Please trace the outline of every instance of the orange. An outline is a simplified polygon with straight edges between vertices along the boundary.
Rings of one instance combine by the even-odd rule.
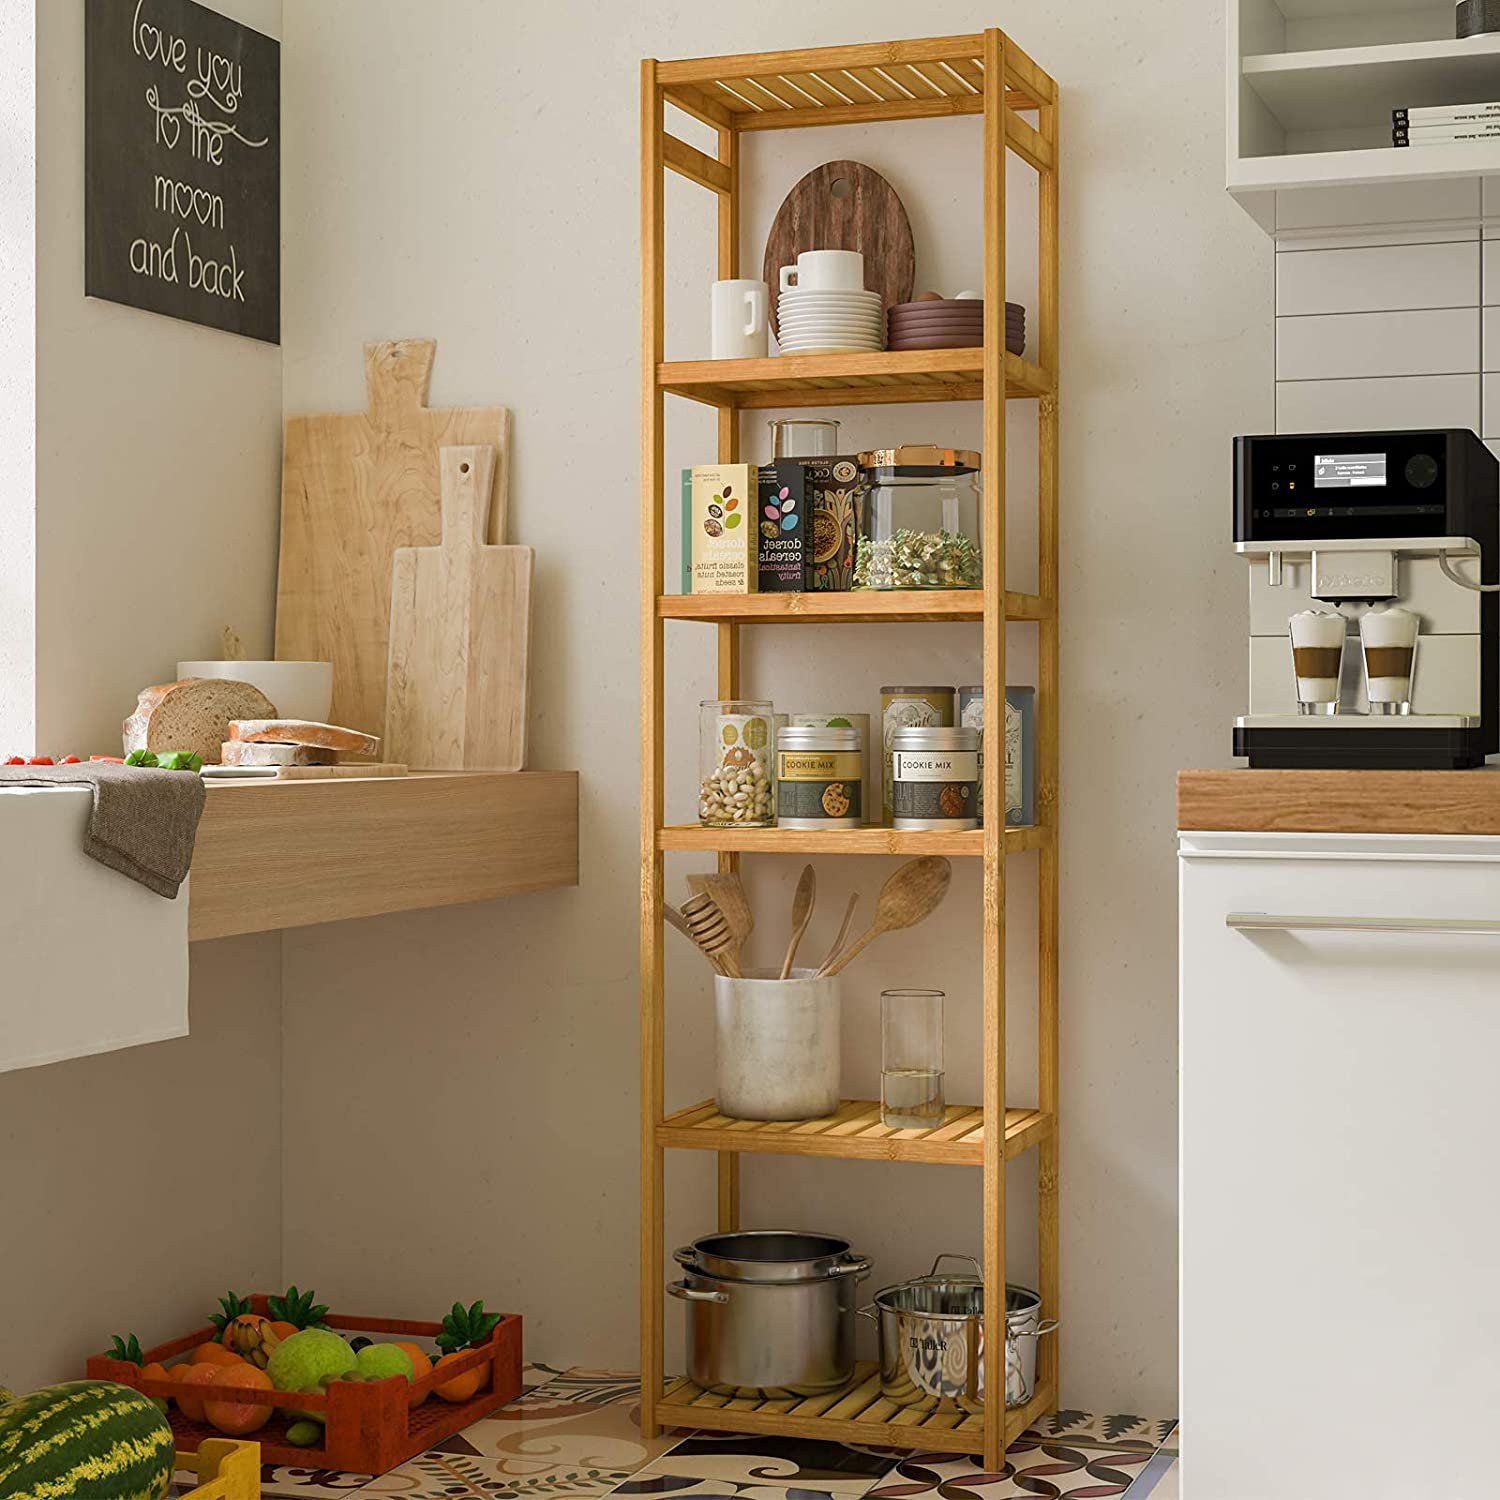
[[[395,1346],[406,1352],[413,1366],[413,1381],[419,1380],[433,1369],[431,1357],[415,1342],[397,1341]],[[427,1398],[431,1391],[418,1392],[414,1390],[409,1397],[409,1407],[419,1407]]]
[[[169,1373],[161,1363],[153,1361],[142,1366],[140,1372],[141,1378],[148,1380],[162,1380],[170,1378]]]
[[[284,1340],[292,1336],[299,1331],[296,1325],[286,1321],[271,1321],[269,1327],[279,1340]]]
[[[217,1365],[230,1363],[239,1360],[240,1356],[216,1342],[207,1342],[196,1347],[191,1356],[191,1362],[195,1364],[207,1363]]]
[[[484,1385],[489,1374],[489,1364],[484,1362],[446,1382],[435,1387],[437,1394],[446,1401],[458,1403],[471,1399]],[[451,1363],[458,1361],[462,1356],[475,1351],[453,1351],[437,1361],[436,1369],[441,1370]]]
[[[204,1413],[209,1423],[222,1433],[233,1436],[242,1436],[256,1431],[268,1422],[275,1408],[268,1404],[204,1399]],[[238,1367],[225,1365],[214,1369],[210,1384],[233,1387],[250,1387],[267,1390],[273,1389],[271,1380],[265,1371],[249,1364]]]
[[[205,1385],[214,1380],[220,1367],[212,1363],[200,1362],[183,1364],[174,1367],[174,1378],[180,1382],[184,1388],[177,1397],[178,1405],[184,1416],[195,1422],[201,1422],[205,1420],[204,1396],[190,1393],[185,1387]]]

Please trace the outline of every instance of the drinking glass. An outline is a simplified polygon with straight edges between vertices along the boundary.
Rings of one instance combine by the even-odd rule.
[[[773,460],[785,459],[833,457],[837,452],[839,421],[835,419],[785,418],[769,421],[773,442]]]
[[[944,1116],[943,992],[934,990],[903,989],[882,991],[882,1077],[881,1124],[893,1129],[929,1129],[941,1124]]]

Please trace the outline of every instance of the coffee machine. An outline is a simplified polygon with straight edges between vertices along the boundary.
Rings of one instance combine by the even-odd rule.
[[[1500,750],[1500,465],[1483,443],[1467,429],[1237,437],[1235,441],[1234,541],[1249,566],[1249,711],[1234,722],[1234,752],[1256,768],[1471,768]]]

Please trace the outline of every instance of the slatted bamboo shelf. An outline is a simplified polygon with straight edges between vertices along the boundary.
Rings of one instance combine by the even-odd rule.
[[[958,348],[952,349],[813,355],[782,355],[751,359],[661,363],[657,380],[666,392],[718,407],[743,409],[840,406],[941,401],[976,401],[984,399],[982,348]],[[1052,389],[1042,368],[1008,352],[1004,356],[1006,398],[1038,398]]]
[[[801,1122],[769,1122],[738,1120],[721,1115],[712,1099],[669,1115],[656,1130],[657,1144],[669,1148],[704,1149],[739,1153],[834,1157],[864,1160],[982,1166],[986,1126],[983,1108],[958,1104],[947,1107],[942,1125],[926,1129],[896,1130],[881,1123],[879,1101],[845,1100],[833,1116]],[[1040,1142],[1052,1127],[1051,1117],[1036,1109],[1013,1108],[1006,1111],[1005,1156],[1011,1158]]]
[[[684,1377],[666,1384],[657,1408],[664,1424],[701,1429],[797,1436],[833,1441],[942,1452],[985,1452],[985,1417],[957,1412],[922,1413],[880,1397],[878,1371],[872,1363],[860,1362],[848,1387],[814,1397],[771,1399],[740,1398],[709,1392]],[[1040,1383],[1028,1405],[1005,1413],[1004,1436],[1007,1444],[1057,1405],[1054,1387]]]
[[[826,622],[856,623],[905,622],[977,622],[983,619],[983,594],[979,590],[952,590],[828,593],[776,593],[733,595],[664,595],[656,601],[659,618],[751,624]],[[1038,595],[1007,591],[1003,598],[1008,621],[1036,621],[1043,618],[1049,608]]]
[[[857,829],[807,830],[776,828],[712,828],[692,824],[664,826],[657,834],[657,848],[663,851],[697,850],[739,853],[920,855],[940,854],[955,858],[984,856],[984,831],[907,831],[878,826]],[[1051,841],[1051,828],[1045,825],[1006,828],[1002,836],[1005,853],[1020,853],[1042,848]]]
[[[999,29],[966,35],[642,64],[641,851],[641,1429],[653,1437],[666,1425],[977,1453],[997,1472],[1007,1443],[1058,1400],[1057,1340],[1041,1340],[1034,1400],[1002,1418],[913,1412],[881,1398],[872,1367],[862,1365],[848,1389],[812,1399],[734,1399],[663,1377],[666,1149],[712,1150],[717,1156],[717,1228],[740,1226],[740,1168],[744,1156],[796,1155],[980,1167],[984,1281],[1005,1285],[1005,1162],[1025,1150],[1038,1152],[1038,1285],[1046,1317],[1058,1317],[1058,286],[1058,90],[1053,80]],[[848,1101],[832,1119],[777,1125],[724,1119],[709,1102],[666,1114],[663,903],[666,854],[677,850],[716,854],[721,870],[752,854],[950,855],[979,859],[983,871],[982,971],[983,1071],[980,1106],[954,1108],[930,1131],[886,1131],[873,1101]],[[1008,354],[999,317],[987,320],[984,348],[667,362],[664,350],[665,172],[673,171],[716,197],[718,246],[711,279],[740,277],[741,145],[756,131],[968,115],[981,122],[983,299],[994,310],[1005,306],[1007,160],[1014,155],[1036,169],[1038,297],[1034,359]],[[977,622],[986,702],[1004,703],[1007,621],[1035,622],[1037,647],[1035,827],[1005,828],[996,818],[974,833],[709,828],[665,825],[664,635],[668,619],[715,626],[718,697],[741,698],[741,629],[759,624]],[[668,394],[717,408],[717,462],[739,463],[745,410],[973,401],[981,404],[983,588],[970,592],[670,596],[664,591],[666,486],[664,428]],[[1035,1108],[1005,1108],[1005,896],[1007,855],[1036,850],[1038,1079]],[[1037,417],[1037,592],[1005,590],[1007,401],[1034,400]],[[993,1296],[985,1307],[985,1388],[1004,1390],[1004,1298]],[[667,130],[679,110],[712,129],[713,155]],[[983,769],[985,805],[1003,807],[1002,756],[989,756]]]

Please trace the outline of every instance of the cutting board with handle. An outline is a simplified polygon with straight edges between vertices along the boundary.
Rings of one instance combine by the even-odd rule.
[[[771,225],[763,262],[763,278],[772,290],[771,322],[778,336],[777,293],[781,266],[794,265],[799,252],[819,249],[860,251],[865,257],[865,289],[881,293],[885,308],[911,300],[915,277],[914,244],[906,209],[890,183],[872,168],[850,160],[833,160],[811,170],[797,183],[780,206]]]
[[[393,554],[400,547],[436,546],[441,534],[438,451],[442,446],[482,444],[507,452],[510,412],[500,407],[429,408],[427,401],[437,341],[417,339],[367,344],[364,351],[370,408],[364,412],[292,417],[285,423],[281,531],[275,642],[278,659],[333,661],[334,683],[330,721],[379,735],[385,719]],[[496,465],[497,487],[490,510],[493,541],[505,534],[507,464]]]
[[[530,547],[491,544],[491,497],[498,454],[493,446],[442,447],[439,454],[442,525],[437,546],[396,548],[392,564],[391,615],[383,754],[417,769],[521,770],[525,764],[529,690],[529,652],[534,554]]]

